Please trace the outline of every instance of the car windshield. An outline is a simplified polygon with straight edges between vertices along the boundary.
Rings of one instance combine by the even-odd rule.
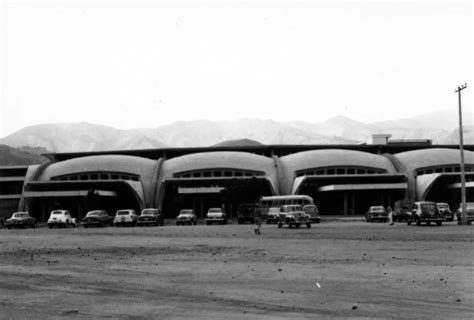
[[[371,207],[371,211],[374,212],[376,212],[385,211],[383,206],[373,206],[375,207]]]
[[[192,214],[193,212],[193,210],[189,209],[184,209],[182,210],[181,210],[179,214]]]
[[[55,215],[61,215],[65,213],[62,211],[52,211],[52,213],[50,214]]]
[[[19,218],[26,217],[29,215],[25,213],[14,213],[13,216],[15,218]]]
[[[432,210],[436,209],[436,205],[432,203],[423,203],[422,205],[421,203],[421,208],[427,210]]]
[[[90,211],[92,212],[88,212],[86,216],[89,217],[94,216],[98,216],[100,213],[100,211]]]
[[[143,216],[147,216],[154,215],[157,213],[157,210],[151,209],[147,210],[143,210],[141,215]]]
[[[129,211],[119,211],[118,210],[117,215],[128,215],[132,213]]]
[[[285,206],[281,207],[281,212],[285,212],[300,211],[301,209],[301,207],[296,205],[292,205],[290,206]]]
[[[222,213],[222,209],[220,208],[213,208],[209,209],[208,213]]]
[[[438,209],[449,209],[449,205],[447,204],[437,204]]]

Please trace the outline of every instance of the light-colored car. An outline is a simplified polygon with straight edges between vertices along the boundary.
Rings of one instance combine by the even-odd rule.
[[[196,225],[197,223],[197,218],[193,209],[182,209],[177,216],[176,225],[185,225],[183,224]]]
[[[366,221],[370,223],[371,222],[377,221],[382,222],[388,222],[389,218],[388,213],[383,206],[371,206],[368,210],[366,214]]]
[[[11,217],[5,221],[5,225],[8,229],[17,228],[23,228],[28,227],[35,228],[36,226],[36,219],[30,216],[28,212],[14,212]]]
[[[116,212],[113,223],[115,227],[128,225],[132,226],[136,226],[138,218],[138,216],[135,210],[131,209],[121,209]]]
[[[266,215],[265,220],[267,224],[273,223],[277,223],[278,222],[278,218],[280,211],[280,207],[270,207]]]
[[[301,205],[284,205],[280,207],[278,219],[278,228],[281,228],[285,223],[290,228],[294,226],[298,229],[302,224],[306,224],[307,228],[311,228],[311,222],[310,218],[302,209]]]
[[[320,219],[318,207],[315,205],[304,205],[303,207],[303,211],[310,216],[310,218],[311,222],[318,223],[320,223]]]
[[[159,210],[155,208],[147,208],[142,210],[141,214],[138,218],[137,223],[138,226],[153,225],[157,226],[159,225],[163,226],[164,225],[164,221],[163,216]]]
[[[225,212],[224,212],[222,208],[210,208],[207,213],[206,216],[205,220],[207,225],[209,225],[213,223],[226,224],[228,223],[227,216]]]
[[[466,205],[466,212],[467,224],[472,224],[472,221],[474,221],[474,202],[467,202]],[[462,210],[461,205],[460,203],[459,207],[456,212],[457,220],[459,222],[463,221],[462,220]]]
[[[53,228],[54,226],[63,227],[70,227],[68,226],[76,227],[76,219],[71,217],[69,210],[52,210],[49,218],[47,224],[49,228]]]
[[[113,217],[109,215],[106,211],[102,210],[92,210],[94,211],[89,211],[86,215],[82,220],[82,224],[86,229],[90,226],[94,226],[101,227],[108,225],[112,226],[113,222]]]
[[[433,222],[440,226],[441,226],[443,221],[445,221],[444,214],[438,211],[437,207],[435,202],[427,201],[419,201],[414,203],[414,208],[413,206],[412,214],[407,222],[408,226],[414,221],[418,227],[424,222],[429,225]]]

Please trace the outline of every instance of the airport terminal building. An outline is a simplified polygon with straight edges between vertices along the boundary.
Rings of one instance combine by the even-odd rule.
[[[312,196],[322,215],[364,215],[370,205],[392,206],[398,199],[425,200],[449,203],[453,209],[458,207],[461,197],[460,153],[458,145],[432,145],[429,140],[404,141],[391,141],[388,135],[377,135],[372,143],[356,145],[223,145],[199,148],[171,148],[139,150],[46,154],[49,161],[40,165],[0,167],[0,217],[9,217],[13,211],[28,211],[40,221],[45,221],[52,209],[69,209],[74,217],[82,218],[89,209],[105,209],[112,215],[119,209],[160,208],[167,219],[176,217],[180,209],[193,208],[201,219],[210,207],[224,207],[230,217],[235,217],[238,204],[245,202],[257,202],[260,196],[303,194]],[[464,152],[467,201],[474,201],[474,145],[467,145]]]

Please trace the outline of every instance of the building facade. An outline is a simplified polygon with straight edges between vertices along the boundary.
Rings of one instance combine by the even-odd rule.
[[[235,217],[238,203],[255,202],[262,196],[275,195],[306,194],[312,196],[322,215],[363,215],[370,205],[392,206],[399,199],[426,200],[449,203],[455,209],[460,203],[460,153],[457,146],[434,146],[430,144],[404,143],[395,144],[334,145],[310,146],[305,145],[283,146],[224,146],[204,148],[174,148],[164,149],[50,154],[46,155],[50,161],[41,165],[5,167],[0,167],[0,217],[9,217],[14,210],[28,211],[40,221],[45,221],[52,209],[69,209],[75,218],[82,218],[89,209],[104,209],[113,215],[117,209],[134,209],[138,211],[151,207],[160,208],[167,218],[175,218],[181,208],[193,208],[199,217],[203,217],[209,207],[223,207],[231,217]],[[469,145],[464,150],[467,194],[467,201],[474,201],[474,146]]]

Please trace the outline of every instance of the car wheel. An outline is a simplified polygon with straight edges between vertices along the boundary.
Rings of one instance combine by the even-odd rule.
[[[90,227],[86,224],[85,223],[84,228],[87,228]]]
[[[210,225],[210,222],[208,221],[206,221],[206,225]]]
[[[432,225],[431,224],[430,220],[429,222],[428,220],[426,224],[428,225],[426,226],[428,226]]]
[[[306,224],[307,228],[311,228],[311,223],[308,223]]]
[[[7,227],[9,231],[10,230],[13,228],[10,226]]]
[[[418,217],[418,219],[416,219],[416,225],[419,226],[421,225],[421,221]]]
[[[437,226],[441,226],[442,225],[442,221],[438,221],[437,224]]]

